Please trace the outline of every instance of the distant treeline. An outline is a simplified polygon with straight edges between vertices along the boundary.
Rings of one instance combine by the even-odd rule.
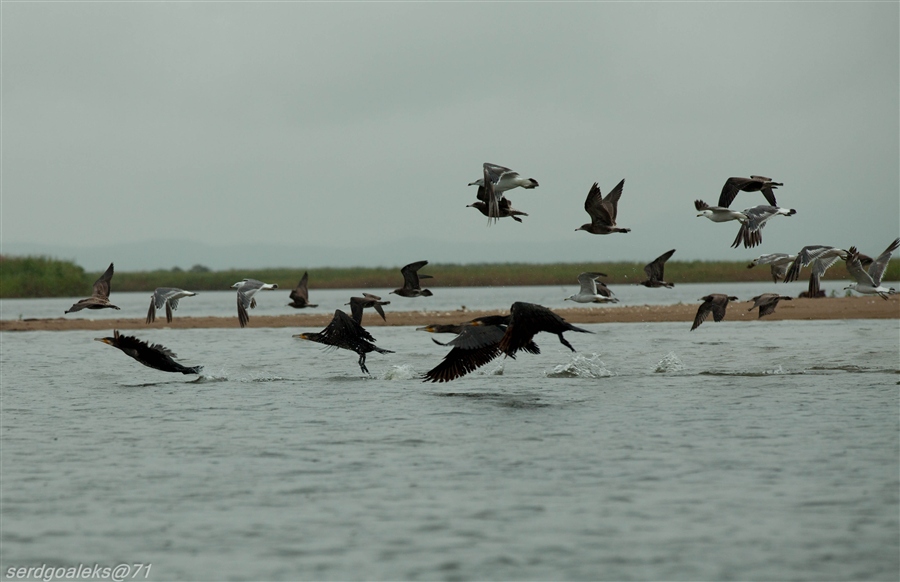
[[[297,284],[304,271],[309,270],[309,289],[342,288],[357,290],[396,288],[403,284],[398,268],[305,268],[252,269],[212,271],[199,264],[187,271],[179,269],[138,272],[116,271],[112,283],[112,292],[149,292],[158,287],[175,287],[193,291],[228,290],[235,282],[251,277],[269,283],[277,283],[280,289],[291,289]],[[604,281],[611,285],[635,284],[644,279],[644,263],[610,262],[606,263],[566,263],[544,264],[511,263],[499,264],[429,264],[419,272],[435,277],[423,282],[429,287],[543,285],[574,286],[579,272],[598,271],[609,275]],[[43,257],[8,257],[0,257],[0,298],[27,297],[87,296],[102,271],[87,273],[74,263]],[[665,279],[675,284],[684,283],[771,281],[769,266],[747,268],[747,262],[707,261],[680,261],[670,260],[665,267]],[[846,269],[838,263],[828,271],[824,278],[833,280],[850,279]],[[885,281],[897,281],[900,277],[900,260],[893,259],[884,277]],[[804,269],[802,281],[808,276]]]

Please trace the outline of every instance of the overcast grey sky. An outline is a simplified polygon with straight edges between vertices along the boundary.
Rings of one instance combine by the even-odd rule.
[[[398,265],[420,259],[444,262],[649,260],[672,247],[677,259],[749,259],[767,252],[794,252],[806,244],[855,245],[868,254],[879,254],[900,232],[900,10],[897,3],[357,3],[3,2],[2,9],[2,244],[5,253],[39,249],[99,271],[111,260],[120,271],[202,263],[215,267]],[[777,191],[779,205],[797,209],[797,215],[772,219],[756,249],[730,249],[737,223],[715,224],[695,216],[694,198],[714,204],[727,177],[766,175],[786,184]],[[506,219],[491,228],[471,204],[483,161],[505,165],[539,181],[540,188],[508,192],[515,207],[530,214],[521,225]],[[594,180],[606,194],[622,177],[626,181],[617,222],[633,232],[602,237],[574,230],[588,220],[582,202]],[[760,193],[741,193],[732,206],[742,208],[765,203]]]

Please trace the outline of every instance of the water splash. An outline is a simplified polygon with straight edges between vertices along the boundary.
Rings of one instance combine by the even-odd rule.
[[[576,353],[568,363],[556,366],[552,371],[545,372],[546,377],[551,378],[572,378],[576,377],[593,378],[597,378],[614,376],[615,373],[606,368],[604,363],[600,359],[599,354],[594,354],[588,357]]]
[[[404,364],[405,365],[394,365],[382,374],[381,379],[384,380],[409,380],[417,378],[418,374],[408,365]]]
[[[670,373],[681,372],[685,370],[685,366],[678,356],[673,352],[669,352],[658,362],[654,371],[657,373]]]

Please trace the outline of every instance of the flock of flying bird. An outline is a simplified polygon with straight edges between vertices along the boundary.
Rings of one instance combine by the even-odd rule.
[[[444,382],[460,378],[502,355],[515,359],[517,352],[541,353],[533,339],[539,331],[556,334],[560,342],[571,350],[576,351],[563,335],[566,331],[594,333],[572,325],[544,306],[516,301],[507,315],[490,315],[454,325],[427,325],[416,330],[456,335],[451,341],[434,343],[452,348],[442,361],[423,376],[423,381]],[[821,275],[839,259],[844,261],[849,274],[857,281],[846,288],[884,298],[897,291],[880,283],[893,252],[900,248],[900,238],[896,239],[875,259],[862,254],[854,247],[847,250],[823,245],[804,246],[797,254],[763,254],[747,266],[769,265],[774,283],[796,281],[802,268],[811,267],[808,291],[800,296],[824,297],[820,284]],[[731,247],[752,248],[762,243],[762,229],[773,216],[793,216],[797,210],[778,207],[773,190],[784,185],[758,175],[749,178],[733,177],[726,181],[716,207],[696,199],[697,216],[716,222],[739,221],[740,227]],[[373,308],[385,320],[383,306],[391,303],[371,294],[350,298],[350,315],[337,308],[330,323],[320,332],[298,334],[294,337],[358,353],[360,369],[367,374],[366,355],[373,352],[394,353],[375,345],[373,336],[361,325],[364,309]],[[482,177],[468,185],[478,185],[477,201],[469,205],[488,217],[488,225],[506,216],[520,223],[527,214],[514,208],[505,193],[514,188],[532,189],[539,186],[537,180],[522,178],[516,171],[485,162]],[[164,371],[198,375],[202,367],[188,367],[176,362],[174,353],[159,344],[151,344],[115,331],[112,337],[98,338],[147,366]],[[624,178],[604,198],[596,182],[591,187],[583,206],[592,220],[576,229],[599,235],[631,232],[616,225],[618,203],[624,188]],[[607,276],[596,271],[579,274],[580,291],[565,299],[581,303],[602,303],[619,301],[599,278]],[[256,307],[255,293],[279,287],[253,279],[236,282],[238,322],[244,328],[249,322],[248,310]],[[171,322],[180,299],[197,294],[176,288],[157,288],[151,297],[146,323],[155,321],[156,311],[165,307],[167,322]],[[87,309],[120,308],[109,302],[113,263],[94,284],[92,296],[75,303],[65,314]],[[428,263],[423,260],[402,267],[403,285],[389,293],[408,298],[432,296],[431,290],[422,288],[419,280],[433,277],[417,272]],[[712,314],[715,322],[724,320],[727,304],[739,298],[716,292],[703,297],[690,330],[696,329]],[[652,288],[674,286],[664,280],[664,264],[676,251],[672,248],[644,267],[647,279],[639,284]],[[779,301],[792,299],[777,293],[765,293],[751,299],[761,318],[774,312]],[[290,292],[291,308],[317,307],[308,298],[308,272],[304,274],[297,287]],[[768,203],[738,211],[729,208],[740,191],[762,193]]]

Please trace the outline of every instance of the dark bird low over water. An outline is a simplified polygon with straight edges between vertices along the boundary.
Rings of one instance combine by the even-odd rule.
[[[351,317],[357,323],[361,324],[363,316],[364,309],[369,308],[374,308],[384,321],[386,321],[385,313],[382,307],[384,305],[389,305],[391,301],[382,301],[380,297],[373,294],[363,293],[362,297],[355,296],[350,298],[349,304],[351,308]]]
[[[424,375],[424,381],[439,382],[446,382],[459,378],[490,362],[501,354],[499,345],[507,329],[511,316],[494,315],[477,318],[460,324],[434,324],[418,328],[417,330],[435,333],[453,333],[458,334],[453,340],[443,343],[433,339],[438,345],[449,345],[453,348],[440,363]],[[522,348],[530,353],[537,354],[541,351],[534,341]]]
[[[303,276],[296,287],[290,292],[289,297],[291,301],[288,306],[299,309],[317,307],[317,304],[313,304],[309,303],[308,292],[308,272],[304,272]]]
[[[409,297],[432,296],[433,294],[430,290],[420,288],[420,279],[432,278],[432,275],[419,275],[418,270],[429,263],[426,259],[403,266],[401,270],[404,280],[403,286],[390,292],[404,297]]]
[[[759,318],[774,313],[776,307],[779,301],[784,300],[792,300],[792,298],[788,296],[783,296],[776,293],[764,293],[751,299],[755,304],[747,310],[751,311],[756,308],[759,308]]]
[[[102,276],[96,280],[93,285],[92,296],[88,298],[80,300],[71,306],[65,313],[76,312],[85,309],[99,309],[110,308],[119,310],[120,308],[110,303],[109,299],[110,291],[110,283],[114,273],[114,267],[112,262]]]
[[[575,230],[583,230],[593,234],[603,235],[614,233],[628,233],[631,229],[618,227],[616,223],[617,211],[617,206],[623,191],[624,179],[622,179],[604,199],[596,181],[593,185],[584,201],[584,207],[592,221],[583,225]]]
[[[187,367],[175,361],[176,354],[159,344],[149,344],[133,336],[122,335],[115,329],[113,337],[95,338],[95,340],[117,348],[126,354],[144,365],[161,371],[186,374],[200,374],[202,366]]]
[[[173,319],[173,311],[177,309],[178,303],[181,298],[195,296],[195,293],[176,288],[161,288],[156,289],[151,296],[151,300],[146,319],[146,323],[154,323],[156,316],[156,310],[161,309],[164,305],[166,309],[166,319],[169,324]]]
[[[691,330],[692,331],[698,327],[706,320],[711,312],[715,322],[719,322],[723,320],[725,316],[727,304],[731,301],[738,301],[737,297],[724,294],[711,294],[700,299],[704,302],[700,306],[695,317]]]
[[[503,338],[500,343],[500,350],[508,356],[514,357],[517,351],[529,345],[536,334],[540,332],[545,332],[556,334],[560,342],[574,352],[575,350],[562,334],[566,331],[571,331],[585,333],[593,333],[588,330],[576,327],[566,321],[561,317],[545,307],[536,304],[521,302],[516,302],[511,306],[509,324]]]
[[[358,362],[362,373],[370,374],[365,364],[366,360],[366,354],[373,351],[383,354],[394,352],[374,346],[375,338],[358,323],[340,309],[335,311],[332,321],[320,332],[302,333],[292,337],[323,344],[330,348],[347,350],[355,352],[360,356]]]

